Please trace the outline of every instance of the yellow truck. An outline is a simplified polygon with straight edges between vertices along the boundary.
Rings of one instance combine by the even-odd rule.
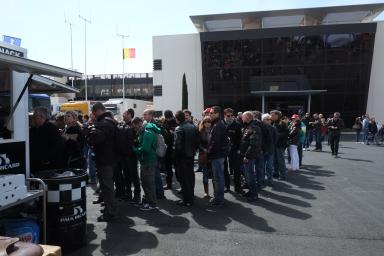
[[[60,108],[60,112],[72,111],[76,111],[81,114],[84,115],[89,115],[91,110],[91,107],[98,101],[70,101],[72,102],[63,103]]]

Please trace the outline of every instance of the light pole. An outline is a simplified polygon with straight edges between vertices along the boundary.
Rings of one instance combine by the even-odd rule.
[[[85,76],[85,98],[86,102],[88,100],[87,89],[87,39],[87,32],[87,23],[91,24],[91,21],[83,17],[79,14],[79,18],[83,20],[84,21],[85,29],[85,72],[84,70]]]
[[[73,43],[72,36],[72,27],[74,24],[68,21],[67,20],[65,17],[65,23],[67,23],[69,25],[70,29],[70,37],[71,53],[71,70],[74,70],[73,65],[73,45],[72,41]],[[74,85],[73,83],[75,81],[72,79],[71,83],[73,88]]]
[[[122,63],[123,61],[123,77],[122,81],[123,91],[123,99],[125,99],[125,89],[124,74],[124,40],[125,38],[129,38],[129,35],[125,35],[117,33],[117,28],[116,30],[116,35],[120,37],[121,37],[122,41],[123,58]]]

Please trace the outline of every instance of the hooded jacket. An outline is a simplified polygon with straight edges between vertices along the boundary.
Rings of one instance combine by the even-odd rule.
[[[161,132],[160,128],[155,124],[153,123],[147,123],[143,129],[139,132],[138,141],[138,147],[134,147],[134,151],[137,155],[139,160],[142,165],[147,165],[155,163],[159,160],[158,159],[156,152],[157,142],[157,134],[160,134]]]

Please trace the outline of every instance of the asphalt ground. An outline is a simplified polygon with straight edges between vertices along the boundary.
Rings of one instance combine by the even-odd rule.
[[[175,201],[179,199],[179,195],[174,191],[166,191],[166,200],[159,201],[159,211],[144,212],[126,202],[120,202],[120,218],[112,223],[98,223],[96,220],[99,215],[100,205],[92,205],[92,200],[97,199],[93,188],[87,187],[88,222],[87,245],[69,255],[191,255],[195,256],[202,255],[259,255],[270,256],[274,255],[317,256],[359,255],[384,256],[384,166],[381,162],[384,158],[384,147],[363,145],[343,141],[340,148],[340,158],[336,159],[332,157],[328,146],[324,145],[324,152],[305,151],[302,169],[296,173],[289,172],[287,181],[276,181],[272,188],[268,187],[261,193],[258,202],[249,203],[232,192],[225,194],[225,205],[220,207],[212,207],[208,205],[208,200],[203,198],[202,173],[196,173],[195,205],[189,208],[176,205]]]

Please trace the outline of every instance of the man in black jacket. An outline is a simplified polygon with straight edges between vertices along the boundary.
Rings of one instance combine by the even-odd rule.
[[[243,113],[242,118],[244,127],[241,141],[240,152],[243,158],[243,164],[246,181],[250,190],[243,196],[247,197],[247,201],[250,202],[257,200],[258,196],[256,180],[255,169],[255,160],[260,158],[262,155],[262,145],[261,141],[262,135],[261,129],[253,119],[253,115],[251,111],[247,111]]]
[[[185,120],[185,115],[182,111],[178,111],[175,115],[178,125],[175,131],[174,148],[175,157],[176,161],[176,173],[180,180],[181,189],[183,197],[183,200],[177,202],[180,205],[189,206],[193,205],[194,197],[195,176],[193,166],[194,168],[194,157],[197,149],[199,145],[199,135],[197,130],[195,126],[189,122]]]
[[[286,167],[284,155],[285,150],[287,146],[289,131],[288,126],[281,120],[281,116],[282,116],[281,112],[277,110],[273,110],[270,112],[273,124],[277,131],[278,137],[277,135],[277,140],[274,158],[275,156],[275,177],[277,177],[282,180],[286,180]]]
[[[31,171],[32,173],[37,171],[54,169],[58,169],[67,167],[65,149],[64,145],[64,141],[61,136],[59,130],[53,123],[49,122],[49,112],[46,108],[41,107],[34,109],[33,119],[35,126],[30,129],[30,137]]]
[[[130,200],[131,198],[133,203],[140,203],[141,190],[139,177],[138,172],[138,162],[137,155],[133,151],[134,142],[135,138],[135,132],[132,127],[132,120],[134,117],[134,109],[128,109],[123,115],[124,123],[119,128],[119,144],[122,145],[118,147],[120,152],[122,155],[122,162],[125,192]],[[132,196],[132,184],[134,187],[134,195],[132,199]]]
[[[113,178],[115,166],[117,161],[116,143],[117,123],[113,118],[113,115],[109,112],[107,112],[103,104],[98,102],[92,106],[92,113],[96,116],[96,121],[94,125],[91,129],[88,135],[88,141],[91,146],[93,146],[95,153],[95,160],[100,184],[101,192],[103,196],[105,207],[103,214],[97,220],[101,222],[104,221],[112,221],[116,216],[115,194]]]
[[[222,205],[224,202],[224,160],[228,153],[229,141],[225,125],[221,119],[221,108],[217,106],[213,106],[210,111],[211,123],[212,121],[212,127],[210,135],[210,139],[208,145],[208,159],[211,160],[213,176],[215,187],[214,198],[210,201],[214,205]]]
[[[328,121],[327,125],[329,130],[329,134],[331,147],[332,155],[336,158],[338,157],[339,141],[340,141],[341,129],[343,128],[344,124],[342,119],[340,119],[340,114],[339,112],[335,112],[333,118]]]
[[[272,187],[273,183],[274,163],[274,154],[276,146],[277,140],[277,135],[278,137],[277,131],[275,127],[271,125],[272,121],[271,116],[268,114],[263,114],[262,117],[262,121],[269,131],[270,136],[271,140],[270,143],[267,143],[263,144],[263,152],[264,158],[263,169],[264,167],[266,171],[267,181],[267,185]]]
[[[226,125],[228,135],[230,139],[231,146],[229,156],[228,155],[229,168],[234,175],[234,184],[236,193],[242,194],[240,181],[241,177],[241,162],[240,149],[240,145],[242,134],[242,126],[237,120],[234,115],[234,110],[229,108],[224,110],[224,118]],[[228,190],[230,181],[229,173],[227,178],[225,182]],[[227,175],[227,172],[224,173]]]

